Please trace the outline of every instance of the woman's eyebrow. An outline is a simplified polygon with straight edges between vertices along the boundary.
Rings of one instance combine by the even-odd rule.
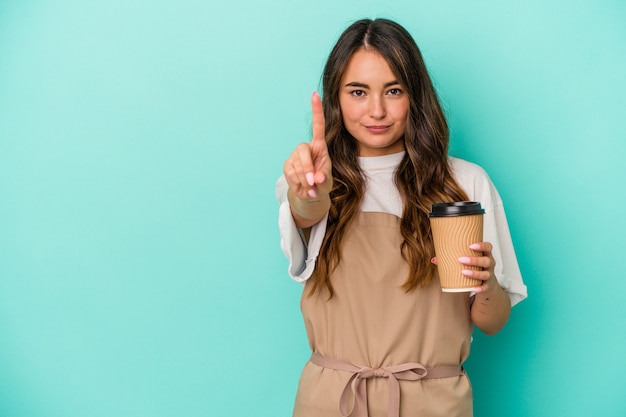
[[[369,88],[369,85],[365,84],[366,83],[354,82],[350,82],[345,85],[347,87],[354,87],[365,88]]]
[[[368,84],[363,83],[359,82],[350,82],[345,85],[345,87],[356,87],[369,89],[370,88]],[[396,85],[401,84],[396,80],[394,80],[389,82],[385,83],[383,87],[386,88]]]

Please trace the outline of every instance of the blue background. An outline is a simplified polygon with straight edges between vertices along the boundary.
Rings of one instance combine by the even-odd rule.
[[[257,1],[0,0],[0,417],[201,416],[290,416],[299,373],[309,353],[299,309],[300,285],[289,280],[279,242],[274,184],[292,147],[310,138],[310,93],[318,87],[324,61],[340,32],[360,17],[389,17],[406,26],[420,45],[449,118],[452,134],[452,153],[485,166],[502,194],[530,298],[515,307],[507,328],[490,338],[477,331],[468,368],[474,385],[477,416],[626,416],[624,347],[626,340],[623,257],[626,163],[626,2],[620,0],[490,1],[365,0],[301,2],[283,0]]]

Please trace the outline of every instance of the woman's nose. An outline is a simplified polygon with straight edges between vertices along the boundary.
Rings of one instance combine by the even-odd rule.
[[[380,97],[373,96],[370,101],[370,116],[373,118],[378,119],[385,118],[386,112],[383,99]]]

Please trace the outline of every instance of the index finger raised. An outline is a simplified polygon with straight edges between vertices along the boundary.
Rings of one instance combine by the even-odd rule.
[[[314,92],[311,99],[312,113],[312,143],[319,140],[324,141],[325,139],[325,121],[321,99],[318,93]]]

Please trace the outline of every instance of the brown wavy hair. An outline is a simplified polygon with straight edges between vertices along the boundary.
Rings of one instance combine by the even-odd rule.
[[[356,51],[363,48],[374,50],[382,55],[410,99],[410,107],[407,117],[404,141],[406,152],[395,173],[395,182],[403,201],[403,212],[400,226],[403,242],[400,249],[403,257],[410,266],[410,272],[403,287],[407,292],[419,286],[427,286],[432,280],[436,269],[429,260],[435,255],[428,214],[433,203],[467,200],[467,195],[452,176],[448,161],[449,130],[446,120],[420,51],[410,34],[401,25],[386,19],[364,19],[354,23],[343,32],[330,54],[323,73],[322,84],[327,146],[332,163],[333,188],[330,194],[331,201],[326,232],[311,280],[310,295],[326,286],[332,298],[333,292],[330,276],[341,260],[341,245],[348,229],[358,213],[365,190],[365,179],[358,162],[358,143],[344,127],[339,100],[341,81],[349,60]]]

